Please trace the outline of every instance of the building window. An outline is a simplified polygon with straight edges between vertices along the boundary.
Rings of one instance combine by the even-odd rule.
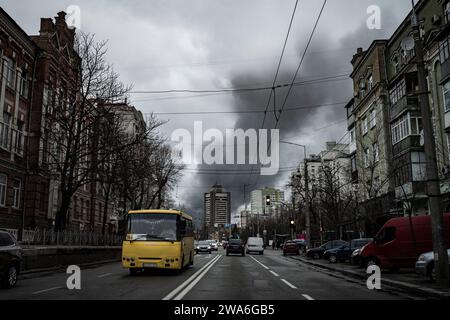
[[[360,98],[363,98],[365,96],[366,92],[366,86],[365,81],[363,78],[359,83],[359,88]]]
[[[404,79],[397,83],[393,89],[391,89],[389,94],[390,96],[390,100],[392,105],[394,105],[406,95],[406,82]]]
[[[6,200],[7,182],[7,176],[4,174],[0,174],[0,205],[1,207],[5,207],[6,205]]]
[[[14,153],[19,154],[17,155],[21,156],[23,155],[24,145],[24,135],[23,131],[24,123],[19,121],[18,123],[17,130],[14,129],[13,131],[14,135],[13,136],[13,147]]]
[[[392,134],[393,144],[397,143],[411,135],[417,136],[421,134],[422,128],[422,119],[419,117],[411,117],[409,113],[400,118],[393,124],[392,129]]]
[[[351,158],[351,167],[352,173],[355,173],[357,170],[357,162],[356,157],[354,154]]]
[[[362,131],[363,135],[364,135],[368,133],[368,125],[367,118],[364,118],[362,121]]]
[[[22,182],[20,179],[16,179],[14,180],[13,189],[13,208],[19,209],[20,207],[21,209],[22,191]]]
[[[11,120],[11,116],[8,112],[4,112],[3,118],[3,122],[0,123],[0,147],[9,150],[10,144],[10,132]]]
[[[373,155],[374,163],[380,162],[379,161],[379,150],[378,143],[374,143],[376,144],[373,144]]]
[[[449,1],[445,4],[444,9],[444,11],[445,23],[449,23],[450,21],[450,1]]]
[[[444,104],[445,112],[446,112],[450,111],[450,81],[449,81],[445,83],[443,87],[444,95]]]
[[[370,113],[370,127],[371,129],[375,127],[376,127],[377,123],[377,113],[375,109],[373,109]]]
[[[23,71],[21,75],[19,80],[20,84],[20,95],[25,98],[29,97],[28,96],[28,76],[26,72],[27,71]]]
[[[368,168],[370,165],[370,152],[368,148],[367,147],[364,151],[364,162],[365,168]]]
[[[14,64],[12,60],[8,58],[5,58],[4,61],[4,78],[5,76],[7,86],[11,88],[11,89],[15,89],[15,77]]]
[[[396,144],[410,135],[409,117],[409,113],[400,118],[393,124],[392,129],[392,134],[393,144]]]
[[[426,163],[425,154],[422,152],[413,152],[411,153],[412,173],[412,180],[415,181],[425,181],[426,179]]]
[[[370,92],[373,88],[374,83],[373,82],[373,76],[374,75],[370,74],[367,81],[368,85],[368,91]]]
[[[441,64],[442,64],[447,61],[450,57],[450,40],[448,36],[444,41],[441,42],[439,46],[440,50],[440,60]]]
[[[393,64],[393,68],[394,74],[398,74],[397,73],[399,70],[399,59],[397,55],[395,56],[394,57],[392,61]]]

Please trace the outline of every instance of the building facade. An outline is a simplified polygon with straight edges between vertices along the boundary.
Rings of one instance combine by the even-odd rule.
[[[222,228],[231,223],[231,193],[226,191],[222,186],[218,185],[214,185],[208,192],[204,194],[204,221],[205,229],[210,230]]]
[[[56,213],[60,203],[61,195],[58,179],[50,173],[48,155],[53,154],[47,133],[54,127],[50,120],[53,110],[71,99],[75,99],[78,91],[81,60],[74,48],[75,30],[67,26],[65,12],[59,12],[55,18],[42,18],[38,35],[28,36],[4,10],[0,8],[0,60],[1,64],[0,99],[0,227],[9,229],[19,237],[22,230],[49,229],[53,227]],[[103,212],[106,205],[95,183],[89,183],[78,190],[72,199],[69,214],[68,228],[87,231],[101,231]]]
[[[38,52],[38,47],[7,13],[0,8],[0,70],[1,74],[0,81],[0,226],[11,230],[17,235],[17,231],[24,226],[24,193],[27,180],[27,170],[28,160],[26,156],[29,150],[27,142],[30,134],[30,121],[32,98],[32,77],[36,69],[36,59]]]
[[[375,231],[385,219],[394,216],[428,214],[428,199],[426,187],[426,166],[422,135],[422,121],[418,95],[418,76],[416,64],[416,56],[410,12],[389,39],[374,41],[368,50],[359,49],[352,61],[354,70],[351,76],[354,82],[355,96],[347,106],[348,130],[354,142],[351,147],[352,153],[352,180],[360,187],[373,180],[375,182],[373,192],[368,188],[359,194],[359,215],[363,218],[368,218],[366,226]],[[441,190],[446,210],[450,208],[449,132],[450,118],[448,114],[450,102],[449,65],[450,52],[449,45],[449,20],[450,6],[449,1],[420,0],[415,6],[421,37],[424,43],[424,55],[429,91],[430,113],[432,117],[436,148],[436,161],[440,172]],[[371,133],[379,124],[381,140],[376,149]],[[367,215],[367,209],[375,208],[370,216]],[[367,178],[366,171],[376,173]],[[371,119],[376,119],[375,124],[371,124]],[[374,233],[369,231],[368,236]]]

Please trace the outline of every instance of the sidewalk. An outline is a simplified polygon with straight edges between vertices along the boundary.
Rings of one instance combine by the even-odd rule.
[[[383,272],[381,280],[382,286],[385,285],[412,294],[429,298],[440,299],[450,299],[450,289],[446,290],[441,288],[426,278],[415,273],[413,269],[408,270],[404,269],[397,273]],[[367,275],[364,269],[345,263],[340,263],[332,264],[325,260],[314,260],[304,257],[290,256],[291,259],[297,260],[305,264],[327,271],[336,272],[346,276],[362,280],[367,280]]]

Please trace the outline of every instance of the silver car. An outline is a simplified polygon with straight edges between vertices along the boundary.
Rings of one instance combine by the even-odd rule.
[[[415,269],[416,273],[417,273],[430,278],[433,282],[436,278],[435,274],[434,261],[434,253],[432,252],[428,252],[419,256],[419,257],[415,265]],[[449,260],[449,266],[450,264],[450,249],[448,249],[447,254],[448,252]]]

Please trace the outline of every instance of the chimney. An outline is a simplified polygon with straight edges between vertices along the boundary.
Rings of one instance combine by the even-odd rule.
[[[66,26],[66,21],[65,16],[66,18],[66,13],[63,11],[59,12],[58,12],[56,17],[55,18],[55,24],[57,25],[61,25]]]
[[[53,20],[50,18],[41,18],[40,31],[40,35],[42,36],[48,33],[53,31],[54,27]]]

